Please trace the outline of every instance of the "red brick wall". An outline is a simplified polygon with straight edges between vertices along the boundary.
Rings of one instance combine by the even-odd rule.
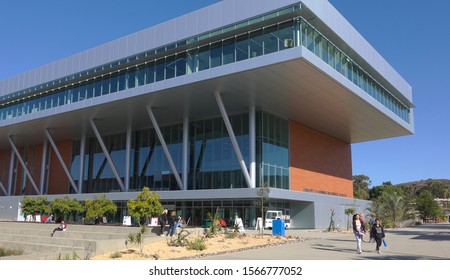
[[[290,189],[298,191],[309,191],[348,197],[353,197],[351,150],[350,144],[344,142],[290,120]]]
[[[8,190],[8,178],[9,172],[10,158],[11,152],[8,150],[0,150],[0,180],[3,184],[6,190],[7,192]],[[0,196],[4,196],[5,195],[2,190],[1,192],[0,190]]]
[[[48,148],[51,149],[50,157],[50,163],[48,194],[66,194],[68,190],[69,181],[57,157],[50,144],[48,144]],[[30,172],[37,187],[39,189],[41,169],[43,145],[38,145],[36,146],[28,147],[26,156],[24,147],[18,149],[20,154],[23,159],[27,158],[27,167]],[[10,159],[11,150],[2,150],[0,153],[0,179],[7,190]],[[72,154],[72,140],[57,142],[56,144],[64,160],[70,171],[70,166]],[[19,161],[17,164],[17,178],[15,182],[15,186],[12,187],[13,193],[12,195],[21,195],[20,191],[23,179],[23,174],[24,170]],[[29,178],[27,176],[27,183],[25,193],[27,195],[32,195],[37,194],[34,189]],[[1,191],[0,195],[4,195]]]
[[[52,148],[52,152],[50,156],[50,166],[49,179],[48,194],[64,194],[68,193],[69,180],[62,166],[55,153]],[[70,171],[71,160],[72,154],[72,141],[70,140],[68,141],[63,141],[56,143],[56,145],[67,167]]]

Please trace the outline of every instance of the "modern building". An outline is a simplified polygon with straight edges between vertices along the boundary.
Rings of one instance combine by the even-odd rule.
[[[208,213],[218,211],[229,220],[237,212],[249,227],[253,227],[260,212],[254,205],[257,189],[264,185],[270,186],[270,207],[290,214],[292,228],[323,228],[329,225],[331,209],[335,210],[335,223],[346,223],[345,209],[352,207],[363,210],[369,202],[353,199],[351,144],[406,135],[414,133],[412,91],[410,86],[342,16],[328,1],[324,0],[224,0],[215,4],[63,59],[0,82],[0,219],[18,219],[18,205],[23,196],[44,195],[51,199],[66,195],[83,200],[103,193],[118,203],[120,211],[114,219],[118,222],[127,214],[126,201],[132,198],[146,185],[160,194],[164,205],[177,211],[195,224],[202,224]]]

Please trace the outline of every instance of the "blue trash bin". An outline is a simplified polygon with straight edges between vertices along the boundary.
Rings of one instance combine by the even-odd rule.
[[[272,235],[283,236],[285,236],[285,224],[283,220],[282,220],[277,219],[272,221]]]

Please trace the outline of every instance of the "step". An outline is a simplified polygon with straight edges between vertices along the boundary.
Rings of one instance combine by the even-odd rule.
[[[24,242],[25,243],[34,243],[46,245],[66,246],[79,247],[83,247],[90,246],[95,250],[96,244],[96,240],[66,238],[58,236],[56,232],[54,237],[46,236],[44,237],[38,236],[11,234],[4,234],[0,235],[0,241]]]
[[[11,241],[0,240],[0,247],[4,247],[6,248],[23,250],[25,254],[29,254],[35,252],[64,252],[76,250],[85,250],[85,248],[83,247],[69,246],[62,245],[44,244],[29,242]]]
[[[61,237],[80,239],[105,240],[106,239],[127,239],[128,235],[129,234],[119,233],[95,232],[79,231],[75,231],[71,229],[67,229],[64,233],[56,231],[54,235],[61,235]],[[39,229],[17,228],[0,228],[0,235],[3,234],[31,235],[35,236],[48,237],[53,230],[53,228],[49,229]]]

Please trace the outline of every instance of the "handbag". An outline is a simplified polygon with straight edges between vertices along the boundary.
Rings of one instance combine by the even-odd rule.
[[[387,242],[384,238],[383,240],[383,244],[386,248],[387,246]]]

